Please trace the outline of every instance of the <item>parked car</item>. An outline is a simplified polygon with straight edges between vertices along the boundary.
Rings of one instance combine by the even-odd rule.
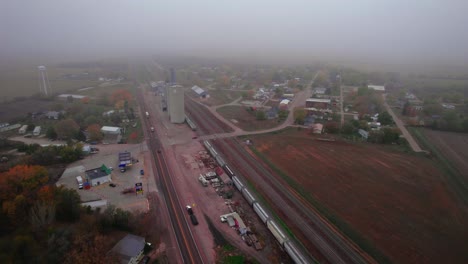
[[[116,184],[112,183],[110,183],[109,186],[112,187],[116,187]]]
[[[126,168],[125,167],[121,167],[123,168],[120,168],[120,170],[122,173],[126,172]]]
[[[140,171],[140,175],[144,175],[144,170],[142,168]]]

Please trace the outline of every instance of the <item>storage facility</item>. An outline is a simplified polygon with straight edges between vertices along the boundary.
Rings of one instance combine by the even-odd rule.
[[[178,85],[174,85],[168,88],[167,97],[167,104],[169,116],[172,123],[184,123],[185,121],[184,95],[184,91],[182,86]]]

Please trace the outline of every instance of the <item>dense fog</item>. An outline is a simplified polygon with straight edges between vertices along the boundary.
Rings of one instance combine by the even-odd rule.
[[[30,56],[58,56],[82,58],[100,55],[105,56],[160,54],[176,54],[247,58],[264,58],[273,57],[290,61],[314,58],[333,59],[354,59],[364,61],[387,61],[393,63],[435,62],[462,65],[468,56],[468,17],[466,13],[468,2],[460,0],[443,1],[439,0],[385,0],[325,1],[301,0],[283,1],[261,0],[254,1],[248,0],[228,1],[210,0],[193,1],[169,0],[133,1],[99,0],[66,1],[58,0],[28,1],[3,0],[0,9],[0,53],[1,57]]]

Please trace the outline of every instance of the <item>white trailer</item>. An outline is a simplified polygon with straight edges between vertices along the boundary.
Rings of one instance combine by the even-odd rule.
[[[33,131],[33,135],[35,136],[39,136],[41,132],[41,127],[40,126],[36,126]]]
[[[79,189],[83,189],[83,178],[81,176],[77,176],[76,178],[78,185]]]
[[[28,126],[29,125],[23,125],[19,130],[19,134],[25,134],[27,130]]]

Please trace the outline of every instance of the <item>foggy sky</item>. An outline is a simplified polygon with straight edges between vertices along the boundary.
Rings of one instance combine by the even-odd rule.
[[[215,0],[130,0],[126,1],[110,0],[41,1],[29,0],[0,0],[0,55],[29,56],[63,55],[81,57],[100,55],[105,56],[132,54],[174,53],[191,55],[281,57],[296,57],[353,58],[375,60],[386,60],[394,62],[416,61],[465,63],[468,58],[468,1],[460,0],[320,0],[291,0],[287,1],[263,0],[237,0],[233,1]]]

